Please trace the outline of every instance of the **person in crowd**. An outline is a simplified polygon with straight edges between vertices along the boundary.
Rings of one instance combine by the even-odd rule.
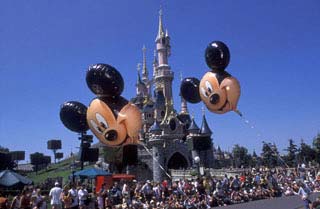
[[[97,193],[97,203],[98,209],[104,209],[105,207],[105,200],[107,192],[106,185],[107,184],[103,183],[100,190]]]
[[[49,196],[51,200],[50,202],[51,206],[52,209],[61,209],[62,207],[61,197],[62,191],[61,187],[59,186],[59,182],[55,182],[54,187],[50,190],[49,195]]]
[[[309,195],[311,192],[311,190],[301,181],[299,182],[298,183],[299,189],[297,193],[296,194],[300,196],[304,203],[305,209],[310,209],[311,205],[311,201],[309,199]]]
[[[28,189],[29,188],[24,188],[21,195],[20,199],[20,203],[19,208],[24,209],[31,209],[31,194]]]
[[[79,189],[78,192],[79,205],[79,209],[86,209],[88,204],[89,198],[89,194],[86,188],[86,185],[82,184]]]
[[[69,190],[68,186],[64,186],[63,191],[61,194],[61,198],[64,208],[65,209],[71,209],[72,202],[72,198],[70,192],[69,194]]]
[[[3,194],[0,194],[0,209],[8,209],[9,208],[9,204],[7,196],[6,198]]]
[[[111,189],[110,190],[109,197],[110,195],[111,199],[113,205],[117,205],[122,203],[122,196],[121,189],[119,187],[118,182],[114,182],[114,183]]]
[[[312,203],[312,205],[311,209],[320,209],[320,197],[315,198],[317,199]]]
[[[141,189],[141,193],[143,194],[145,200],[149,202],[150,202],[152,198],[154,193],[153,194],[153,190],[150,180],[147,180],[146,182]],[[177,188],[177,185],[176,186]]]
[[[76,187],[74,183],[73,184],[72,182],[71,187],[68,192],[72,200],[70,201],[72,202],[71,205],[71,209],[78,209],[79,205],[78,191],[77,193]]]
[[[10,209],[19,209],[20,207],[20,203],[21,193],[19,193],[15,196],[14,196],[11,202]]]

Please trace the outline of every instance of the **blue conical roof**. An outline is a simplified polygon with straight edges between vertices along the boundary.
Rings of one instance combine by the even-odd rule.
[[[201,124],[200,134],[207,135],[211,135],[212,133],[212,132],[208,125],[206,120],[205,115],[203,115],[202,126]]]
[[[195,121],[194,122],[194,118],[193,117],[190,125],[188,129],[186,129],[190,132],[195,133],[199,133],[199,129],[200,130]]]

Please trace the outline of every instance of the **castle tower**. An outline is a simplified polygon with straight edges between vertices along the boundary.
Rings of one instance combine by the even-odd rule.
[[[170,67],[168,63],[168,58],[170,54],[170,38],[168,32],[164,32],[162,20],[162,10],[160,10],[159,15],[159,24],[158,33],[155,41],[156,43],[157,61],[156,66],[154,63],[154,82],[155,92],[157,95],[160,91],[165,99],[165,109],[166,107],[165,113],[160,113],[160,117],[159,119],[163,120],[166,113],[170,113],[174,111],[173,107],[172,88],[172,82],[174,77],[174,73],[172,72]]]

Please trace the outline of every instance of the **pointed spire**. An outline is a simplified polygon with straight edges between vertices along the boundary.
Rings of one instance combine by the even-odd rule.
[[[181,103],[181,113],[185,114],[189,114],[188,113],[187,103],[186,101],[182,96],[180,91]],[[181,83],[183,79],[182,75],[182,73],[180,70],[180,79]]]
[[[198,134],[200,129],[199,128],[196,123],[194,119],[194,115],[192,113],[192,120],[190,125],[188,129],[187,129],[189,133]]]
[[[154,50],[154,54],[153,65],[156,66],[157,66],[157,52],[158,51]]]
[[[202,112],[203,110],[203,118],[201,127],[200,132],[200,134],[211,136],[212,134],[212,132],[207,123],[205,115],[205,111],[203,107]]]
[[[137,75],[138,73],[137,78],[137,84],[138,84],[142,83],[141,79],[140,74],[141,63],[138,63],[137,66]]]
[[[162,37],[163,35],[164,37],[164,32],[163,28],[162,17],[163,15],[162,8],[161,6],[159,13],[159,23],[158,34],[156,40]]]
[[[148,79],[148,73],[146,63],[146,48],[144,44],[142,50],[143,54],[143,58],[142,71],[142,79],[143,81],[147,81]]]
[[[165,37],[169,37],[169,34],[167,28],[166,30]]]

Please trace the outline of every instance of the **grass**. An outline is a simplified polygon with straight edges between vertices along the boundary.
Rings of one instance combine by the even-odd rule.
[[[69,159],[64,160],[55,164],[52,164],[45,169],[41,170],[37,172],[32,172],[27,175],[33,181],[35,185],[40,184],[45,182],[47,178],[52,178],[61,177],[63,178],[63,182],[66,183],[68,180],[69,175],[73,173],[72,172],[70,168],[71,162],[72,164],[72,159],[69,158]]]

